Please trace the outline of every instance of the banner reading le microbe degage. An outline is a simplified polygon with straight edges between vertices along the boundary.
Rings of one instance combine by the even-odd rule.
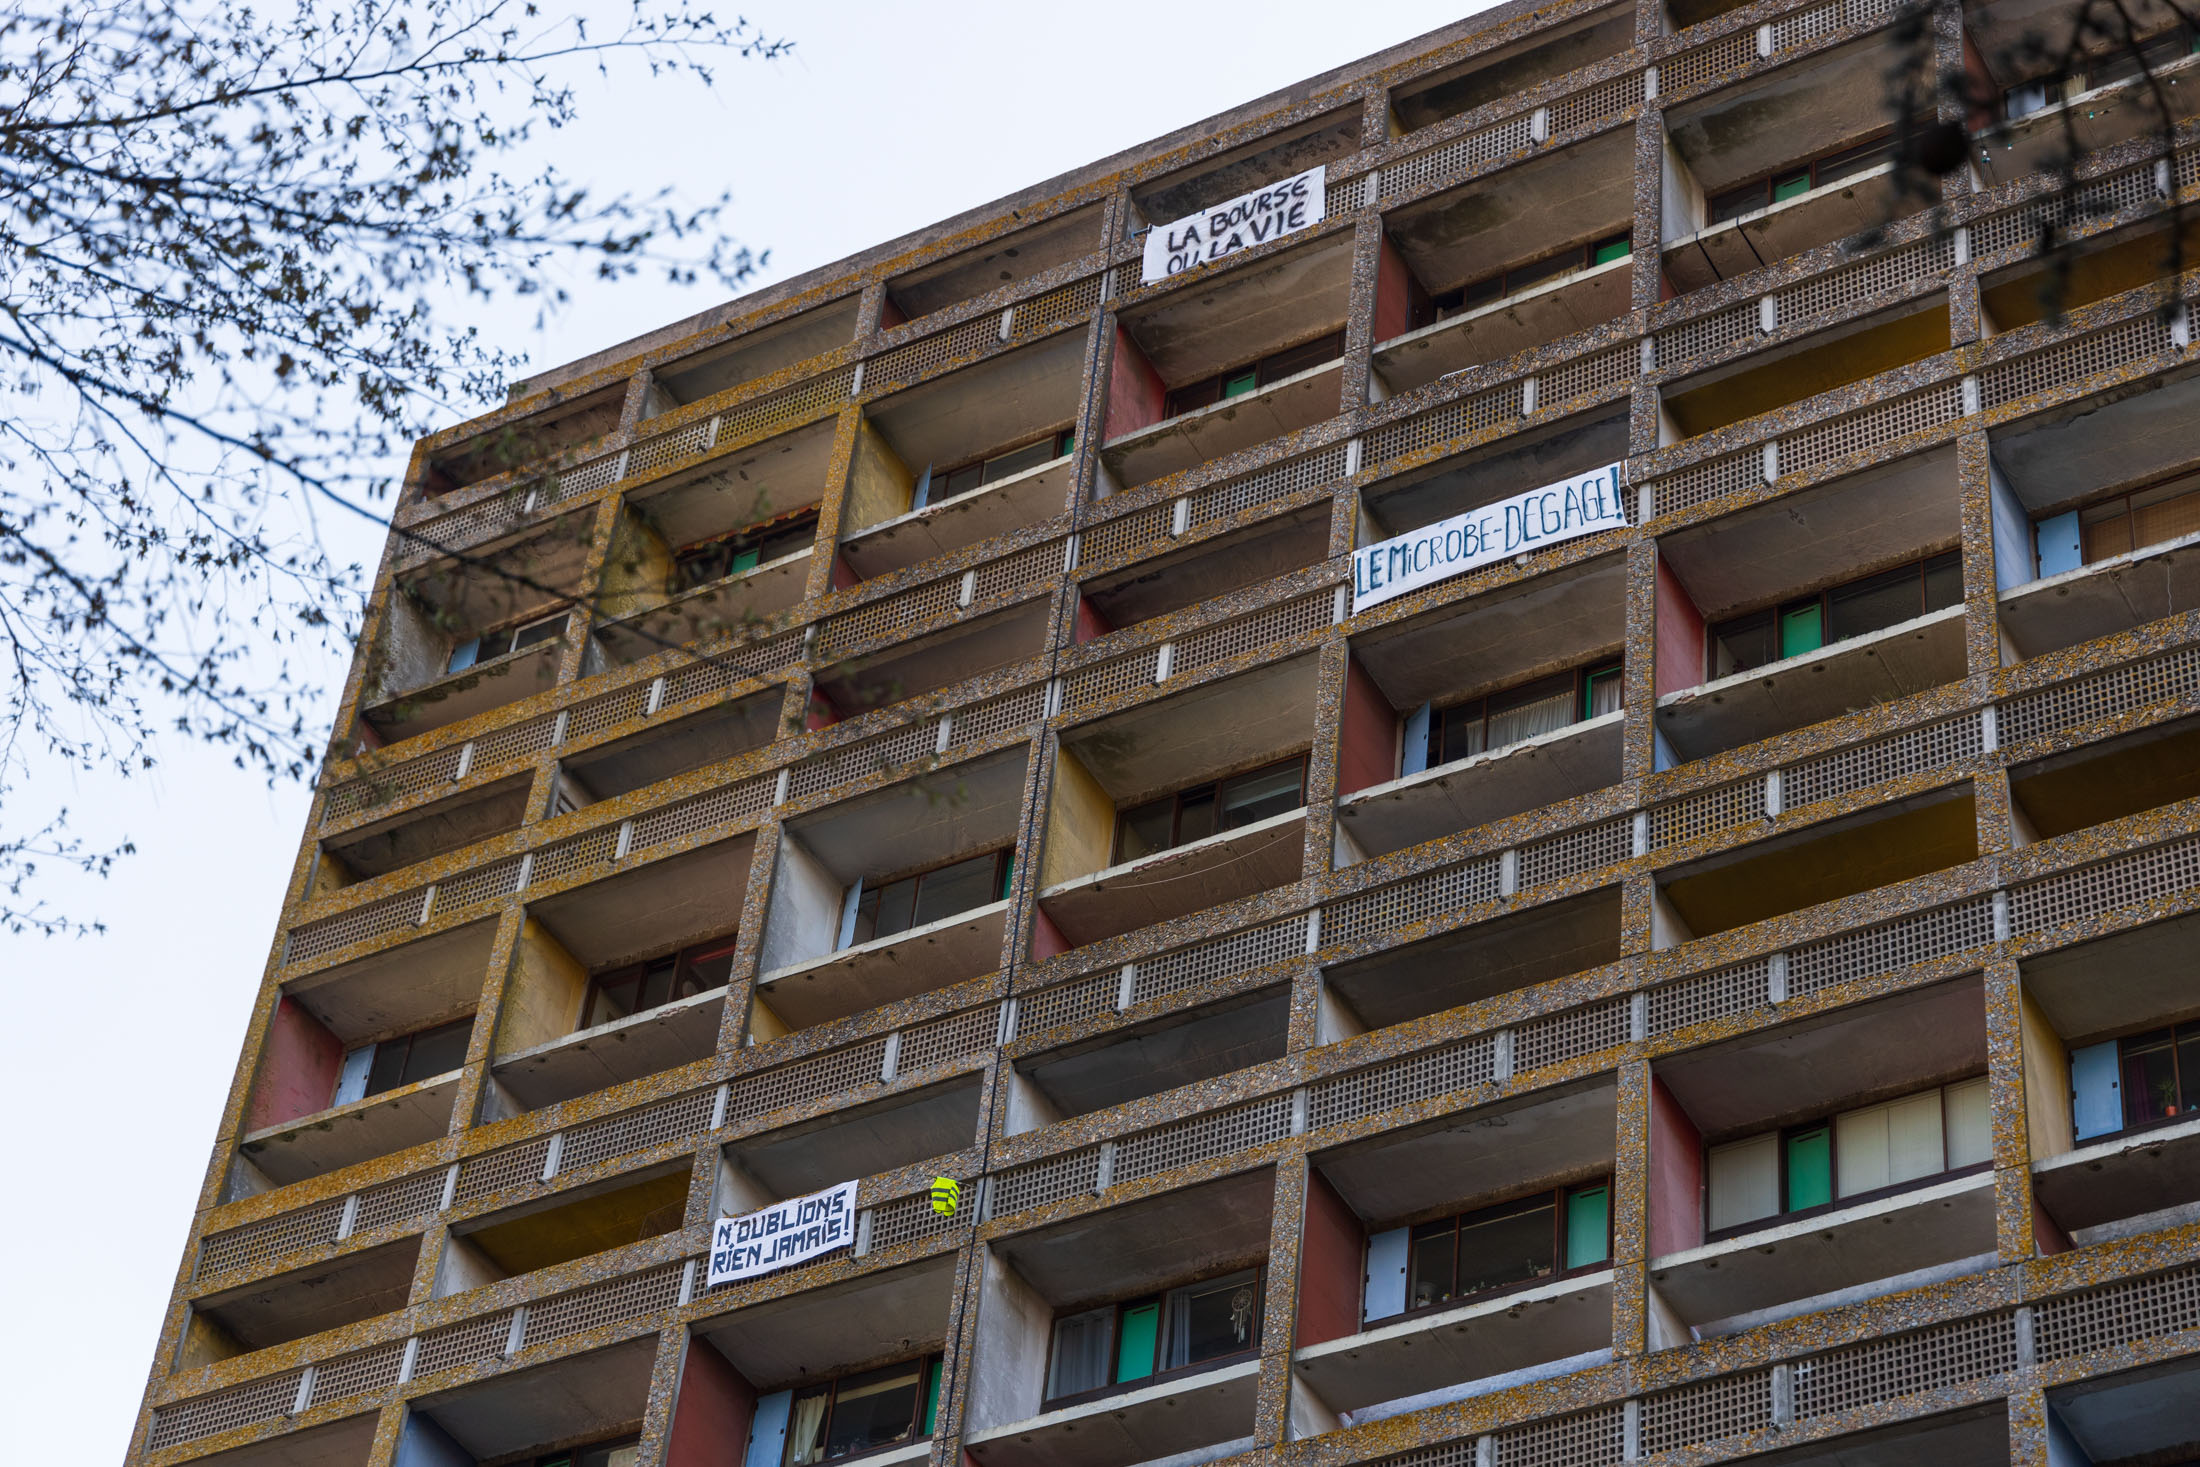
[[[1141,283],[1148,284],[1320,223],[1325,216],[1325,165],[1318,165],[1302,173],[1236,197],[1167,224],[1156,224],[1145,236]]]
[[[706,1287],[769,1273],[855,1242],[856,1227],[855,1197],[859,1183],[850,1181],[820,1192],[791,1199],[746,1215],[718,1219],[713,1229]]]
[[[1544,486],[1432,524],[1404,535],[1363,547],[1355,551],[1353,609],[1357,612],[1420,588],[1536,548],[1627,525],[1623,496],[1625,463],[1615,463],[1568,480]]]

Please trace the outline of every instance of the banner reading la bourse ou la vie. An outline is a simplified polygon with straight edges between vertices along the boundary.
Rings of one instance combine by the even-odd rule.
[[[1432,524],[1404,535],[1359,548],[1354,554],[1354,612],[1522,552],[1600,531],[1626,527],[1624,463],[1615,463],[1570,479],[1541,487]]]

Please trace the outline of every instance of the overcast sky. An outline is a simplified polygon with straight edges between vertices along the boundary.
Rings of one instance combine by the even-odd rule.
[[[0,966],[13,1019],[0,1033],[11,1199],[0,1220],[11,1275],[0,1342],[0,1377],[12,1381],[11,1456],[28,1462],[112,1462],[121,1458],[308,804],[304,788],[269,789],[208,751],[170,745],[158,770],[127,785],[42,770],[38,793],[69,804],[86,835],[127,834],[139,849],[107,882],[53,882],[46,894],[109,927],[104,937],[62,941],[0,936]],[[582,85],[583,124],[556,135],[549,154],[569,175],[602,191],[682,186],[701,196],[732,187],[736,237],[772,257],[761,284],[800,273],[1442,25],[1484,5],[1393,0],[1374,6],[1296,3],[1184,5],[1180,0],[1120,0],[1107,7],[765,0],[744,13],[797,48],[780,63],[728,63],[714,92],[629,73]],[[579,357],[717,303],[716,294],[637,280],[615,286],[577,285],[574,307],[538,331],[531,308],[479,318],[488,334],[544,366]],[[367,563],[379,553],[380,530],[322,520],[333,545]]]

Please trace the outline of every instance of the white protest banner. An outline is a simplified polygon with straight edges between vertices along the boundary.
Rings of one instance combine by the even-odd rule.
[[[1624,463],[1615,463],[1568,480],[1535,489],[1354,551],[1354,613],[1420,588],[1528,550],[1627,525],[1623,499]]]
[[[1154,225],[1145,236],[1141,284],[1150,283],[1320,223],[1325,216],[1325,165],[1318,165],[1292,177],[1223,202],[1170,223]]]
[[[856,1234],[856,1181],[849,1181],[823,1191],[791,1199],[750,1214],[716,1220],[713,1231],[706,1288],[775,1271],[854,1242]]]

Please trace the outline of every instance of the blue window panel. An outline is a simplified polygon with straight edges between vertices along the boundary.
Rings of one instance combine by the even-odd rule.
[[[1365,1282],[1364,1317],[1367,1322],[1402,1313],[1405,1308],[1406,1274],[1410,1228],[1400,1227],[1370,1236],[1368,1247],[1368,1268]]]
[[[792,1390],[783,1390],[760,1397],[756,1403],[744,1467],[780,1467],[791,1406]]]
[[[2037,528],[2039,575],[2043,578],[2079,568],[2082,563],[2078,515],[2075,510],[2039,522]]]
[[[2079,1141],[2123,1130],[2124,1122],[2120,1085],[2118,1047],[2114,1040],[2075,1049],[2070,1055],[2075,1135]]]
[[[1424,703],[1407,715],[1404,725],[1401,770],[1401,776],[1416,774],[1428,767],[1428,745],[1432,714],[1430,703]]]
[[[331,1102],[332,1106],[341,1106],[363,1099],[375,1048],[371,1043],[349,1051],[345,1055],[334,1095]]]

